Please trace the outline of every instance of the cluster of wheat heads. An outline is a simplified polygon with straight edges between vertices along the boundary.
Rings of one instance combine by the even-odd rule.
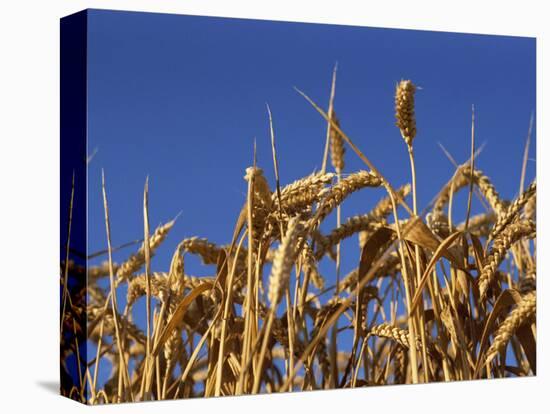
[[[410,156],[411,182],[395,189],[342,130],[333,110],[334,80],[331,100],[326,113],[304,95],[327,122],[326,150],[322,170],[281,187],[273,131],[271,135],[276,183],[270,185],[258,165],[245,169],[247,192],[233,235],[227,235],[227,244],[221,246],[199,237],[184,238],[177,246],[168,269],[151,271],[151,259],[175,223],[171,221],[149,232],[147,185],[144,192],[144,239],[139,249],[122,263],[112,262],[107,192],[103,189],[108,258],[103,265],[87,268],[87,336],[97,350],[81,373],[80,386],[71,391],[94,404],[135,401],[280,392],[522,376],[536,374],[536,256],[536,183],[530,184],[514,201],[502,200],[489,178],[474,166],[474,155],[454,173],[425,212],[418,213],[413,145],[416,135],[414,104],[415,85],[403,80],[396,87],[395,101],[397,125]],[[388,193],[370,211],[342,220],[340,207],[353,192],[372,199],[372,187],[381,187]],[[462,189],[469,192],[463,223],[454,223],[450,215],[454,195]],[[186,273],[185,258],[191,255],[199,256],[212,277],[195,277]],[[343,174],[345,149],[354,151],[365,163],[368,169]],[[345,253],[358,258],[356,269],[340,277],[340,255]],[[340,252],[341,242],[353,236],[359,240],[356,252]],[[470,212],[472,197],[479,197],[486,210],[475,214]],[[331,262],[332,275],[320,272],[320,261]],[[136,314],[146,315],[146,329],[133,322]],[[119,289],[126,293],[125,304],[116,303]],[[323,232],[320,225],[328,220],[332,230]],[[63,319],[70,323],[71,305]],[[328,152],[334,172],[327,166]]]

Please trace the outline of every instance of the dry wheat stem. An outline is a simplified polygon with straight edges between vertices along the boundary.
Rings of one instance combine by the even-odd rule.
[[[70,242],[72,221],[73,209],[74,194],[75,180],[75,172],[73,171],[71,188],[71,192],[69,208],[69,212],[67,234],[67,239],[65,247],[66,254],[65,259],[65,266],[63,276],[63,285],[62,302],[62,306],[60,328],[60,338],[64,337],[63,336],[63,330],[65,318],[66,310],[66,306],[67,300],[71,300],[69,293],[68,286],[69,264]]]
[[[109,214],[105,183],[105,176],[102,170],[102,189],[105,218],[105,222],[108,250],[108,257],[110,272],[109,276],[110,284],[110,299],[114,326],[116,335],[115,335],[119,357],[119,364],[121,365],[123,373],[125,377],[126,384],[130,383],[127,364],[123,351],[122,340],[119,327],[117,305],[114,274],[112,263],[111,240]],[[119,386],[117,397],[119,401],[122,399],[122,390]],[[131,389],[129,389],[131,400],[133,402],[133,395]]]

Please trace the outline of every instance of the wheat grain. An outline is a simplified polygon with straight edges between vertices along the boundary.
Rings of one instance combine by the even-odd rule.
[[[143,274],[133,278],[129,281],[127,293],[127,307],[130,308],[134,303],[138,299],[146,294],[146,289],[147,281],[145,275]],[[162,301],[166,301],[167,295],[170,288],[168,281],[168,274],[160,272],[155,272],[151,274],[151,295],[158,298]]]
[[[330,131],[330,141],[331,161],[334,168],[337,174],[340,174],[344,169],[345,163],[344,159],[345,149],[343,140],[341,135],[335,128],[331,126]],[[333,121],[336,125],[336,126],[340,127],[340,123],[335,113],[333,113]]]
[[[325,255],[327,251],[345,239],[359,232],[364,231],[368,234],[372,234],[376,230],[382,226],[381,224],[374,219],[369,212],[369,214],[350,217],[347,221],[340,226],[334,229],[326,236],[316,237],[317,247],[315,254],[316,259],[319,260]]]
[[[247,181],[254,180],[254,205],[260,205],[268,209],[271,209],[272,201],[272,194],[266,179],[261,168],[255,167],[248,167],[245,174],[244,179]]]
[[[396,85],[395,100],[396,124],[400,131],[403,138],[408,146],[412,146],[412,142],[416,135],[416,126],[414,96],[416,88],[414,84],[409,80],[402,80]]]
[[[375,173],[364,171],[359,171],[344,178],[339,182],[330,188],[326,189],[321,192],[322,199],[321,204],[316,212],[315,219],[317,221],[321,221],[335,208],[339,205],[352,193],[366,187],[378,187],[382,184],[382,180]]]
[[[369,331],[368,336],[376,336],[376,337],[392,339],[404,348],[409,350],[409,332],[408,330],[393,326],[389,324],[383,323],[384,324],[375,325],[371,327]],[[416,344],[417,350],[421,350],[421,343],[420,338],[416,337]]]
[[[269,285],[268,298],[272,309],[278,305],[281,299],[284,290],[287,286],[289,281],[291,269],[295,259],[296,253],[296,241],[302,228],[297,218],[294,218],[289,221],[285,235],[275,255],[269,280]]]
[[[145,251],[143,243],[137,253],[133,255],[125,262],[120,265],[116,273],[118,283],[123,280],[127,279],[131,275],[139,270],[145,263]],[[151,236],[149,243],[151,255],[153,255],[156,249],[165,239],[175,222],[174,220],[173,220],[163,225],[159,226]]]
[[[438,214],[442,212],[445,205],[448,203],[451,196],[451,191],[456,192],[468,185],[472,176],[470,166],[468,165],[463,165],[458,167],[454,175],[447,183],[440,192],[434,204],[433,211]],[[473,175],[473,180],[497,216],[503,214],[506,209],[506,203],[501,199],[499,194],[491,182],[490,179],[479,170],[474,170]]]
[[[530,238],[535,237],[536,225],[532,222],[525,221],[509,224],[494,241],[492,249],[485,260],[484,265],[478,280],[479,291],[482,298],[486,296],[489,285],[493,279],[500,264],[508,251],[514,243],[521,239],[526,237]]]
[[[497,330],[494,336],[494,340],[487,352],[486,361],[488,364],[500,351],[504,349],[512,337],[521,326],[532,322],[536,311],[536,292],[530,292],[522,296],[521,300],[506,318]]]
[[[320,174],[319,172],[294,182],[281,189],[281,202],[283,211],[290,216],[301,213],[305,210],[310,208],[314,203],[319,201],[322,190],[324,189],[326,185],[331,183],[335,175],[331,173]],[[273,196],[273,201],[277,202],[274,194]]]
[[[518,198],[511,203],[505,213],[501,215],[491,231],[489,235],[489,240],[491,240],[498,236],[508,224],[512,222],[519,214],[522,208],[536,193],[536,182],[533,182]]]

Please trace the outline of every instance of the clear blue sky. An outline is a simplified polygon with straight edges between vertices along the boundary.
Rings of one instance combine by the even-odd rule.
[[[150,220],[153,228],[182,212],[177,224],[153,261],[153,270],[166,270],[175,247],[182,238],[198,235],[219,243],[229,243],[237,216],[246,196],[245,168],[251,165],[254,136],[258,144],[258,163],[274,187],[266,101],[273,111],[282,185],[320,168],[327,123],[292,87],[297,86],[326,108],[332,68],[337,60],[339,66],[335,106],[343,129],[396,187],[410,180],[407,150],[394,123],[393,97],[396,81],[410,79],[422,88],[416,95],[418,135],[415,140],[420,209],[428,203],[455,170],[436,143],[441,142],[460,163],[469,157],[471,105],[476,106],[476,141],[487,144],[477,162],[505,198],[513,198],[518,192],[523,150],[531,113],[535,108],[535,39],[416,31],[123,12],[91,11],[89,15],[88,75],[89,89],[88,151],[98,150],[88,170],[89,254],[106,248],[100,181],[102,167],[106,172],[113,245],[143,237],[142,197],[145,178],[150,176]],[[383,191],[364,191],[343,204],[343,216],[365,212],[383,195]],[[358,263],[357,239],[353,237],[343,258],[343,274]],[[365,167],[349,148],[346,155],[346,173]],[[532,139],[527,179],[531,182],[535,172],[535,147]],[[188,259],[189,273],[207,275],[213,273]],[[120,261],[133,251],[132,247],[114,256]],[[464,207],[456,205],[457,216]]]

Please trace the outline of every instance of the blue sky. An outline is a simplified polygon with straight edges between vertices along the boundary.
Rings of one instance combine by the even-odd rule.
[[[476,165],[488,175],[504,198],[513,198],[518,192],[523,152],[530,117],[535,108],[535,39],[525,38],[247,20],[140,13],[93,11],[89,12],[88,67],[88,152],[97,151],[88,170],[88,254],[106,248],[101,191],[101,169],[105,168],[111,220],[113,246],[143,237],[142,197],[146,175],[150,180],[150,221],[153,228],[182,212],[174,229],[153,260],[153,270],[165,270],[179,240],[197,235],[221,244],[228,243],[246,194],[245,169],[252,164],[253,141],[257,141],[259,162],[274,189],[274,184],[266,103],[272,108],[282,185],[320,169],[327,123],[292,87],[298,87],[323,107],[327,107],[332,69],[336,61],[339,65],[335,106],[343,129],[396,187],[410,181],[408,154],[394,122],[393,94],[399,79],[409,79],[422,88],[415,94],[418,131],[414,144],[417,163],[419,210],[429,202],[455,170],[437,144],[442,143],[459,162],[466,160],[470,151],[471,104],[476,106],[476,144],[487,143]],[[350,198],[343,206],[343,217],[365,212],[384,195],[381,190],[364,191]],[[345,243],[342,266],[344,274],[358,264],[357,239]],[[345,173],[367,167],[347,148]],[[207,269],[190,259],[185,263],[191,274],[210,275],[215,269]],[[534,138],[529,157],[527,183],[533,179],[535,172]],[[455,210],[458,218],[465,209],[466,197],[458,198]],[[114,255],[116,260],[122,260],[133,251],[132,247]]]

